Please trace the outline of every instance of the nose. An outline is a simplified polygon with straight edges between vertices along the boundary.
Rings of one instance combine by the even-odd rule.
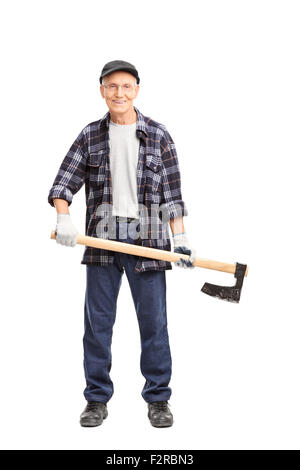
[[[120,84],[117,88],[116,95],[118,97],[122,97],[124,95],[123,90],[123,88]],[[121,88],[121,92],[120,90]]]

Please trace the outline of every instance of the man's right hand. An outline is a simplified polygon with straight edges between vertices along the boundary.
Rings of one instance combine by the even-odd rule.
[[[57,214],[56,237],[56,242],[66,246],[70,246],[74,247],[76,245],[78,232],[72,222],[69,214]]]

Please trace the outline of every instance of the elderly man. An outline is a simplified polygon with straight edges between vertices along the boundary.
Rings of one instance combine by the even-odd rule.
[[[180,176],[175,145],[165,126],[144,115],[132,104],[138,95],[140,79],[136,68],[128,62],[117,60],[105,64],[100,77],[100,91],[109,109],[103,118],[87,125],[80,133],[63,160],[48,197],[48,201],[57,210],[56,242],[68,246],[75,246],[78,233],[71,220],[69,209],[73,196],[85,182],[86,204],[86,235],[114,239],[127,243],[133,243],[170,251],[169,224],[173,235],[174,251],[190,255],[188,262],[183,259],[174,264],[183,267],[193,267],[194,252],[190,247],[183,223],[183,216],[188,214],[181,195]],[[86,247],[81,263],[86,265],[85,330],[83,339],[86,386],[84,393],[87,404],[79,419],[82,426],[99,426],[107,416],[107,403],[113,395],[113,384],[110,377],[112,332],[115,319],[117,298],[124,270],[128,279],[139,325],[141,340],[141,371],[146,381],[141,395],[148,404],[148,416],[151,424],[156,427],[172,427],[173,419],[168,402],[170,398],[171,358],[167,327],[165,270],[172,269],[171,263],[104,250]]]

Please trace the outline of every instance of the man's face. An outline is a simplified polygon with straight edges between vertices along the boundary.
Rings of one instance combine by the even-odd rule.
[[[127,72],[123,71],[117,71],[103,78],[102,83],[100,86],[100,91],[102,96],[105,100],[108,107],[110,111],[116,113],[121,114],[125,113],[133,107],[133,100],[137,97],[139,89],[139,85],[136,85],[136,81],[135,77],[131,74]]]

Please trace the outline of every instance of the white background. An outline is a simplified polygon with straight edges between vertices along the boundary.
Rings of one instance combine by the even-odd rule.
[[[1,448],[12,449],[299,449],[300,393],[299,368],[299,230],[298,223],[299,97],[299,2],[287,1],[112,1],[26,1],[1,3],[1,198],[1,399],[0,404]],[[188,235],[199,256],[233,263],[237,261],[250,265],[239,305],[208,297],[199,291],[204,281],[229,285],[235,283],[232,275],[196,268],[190,271],[175,268],[167,273],[168,317],[173,364],[171,409],[175,417],[172,429],[154,429],[148,421],[146,404],[140,396],[144,381],[139,369],[140,342],[136,317],[126,276],[121,287],[114,333],[112,377],[116,391],[108,406],[109,416],[102,426],[91,429],[80,428],[79,416],[85,406],[82,344],[85,267],[80,264],[84,247],[67,248],[58,245],[48,237],[56,222],[55,210],[47,204],[47,196],[63,157],[83,127],[106,114],[107,108],[100,95],[98,78],[105,62],[119,58],[136,65],[141,78],[141,90],[135,105],[142,113],[166,125],[176,144],[182,176],[182,193],[190,214],[185,220]],[[85,200],[83,187],[70,208],[74,224],[84,233]]]

